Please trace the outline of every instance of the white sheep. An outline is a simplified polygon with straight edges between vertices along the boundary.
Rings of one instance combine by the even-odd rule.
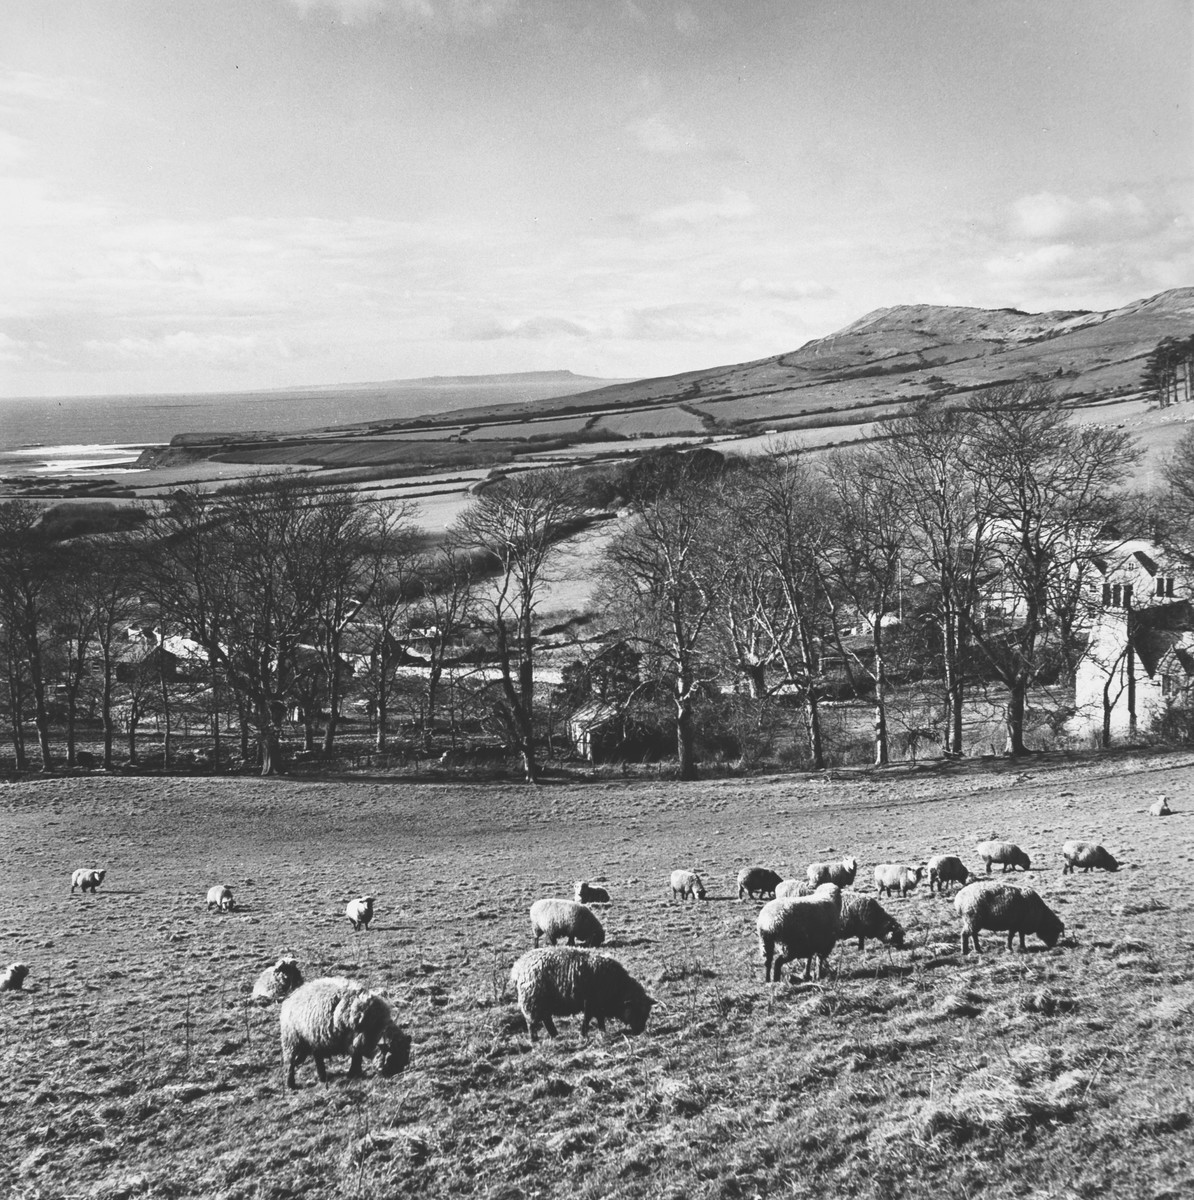
[[[955,883],[963,886],[974,880],[974,876],[959,857],[948,855],[937,855],[928,859],[927,868],[931,895],[937,889],[943,894],[947,883]]]
[[[604,942],[604,929],[598,917],[586,906],[571,900],[559,898],[546,898],[535,902],[530,906],[529,914],[535,947],[539,945],[540,937],[546,937],[550,945],[555,945],[558,940],[565,939],[570,947],[578,942],[596,947]]]
[[[903,949],[905,937],[903,926],[872,897],[853,892],[842,892],[839,930],[838,937],[843,940],[857,937],[859,951],[865,950],[865,938],[876,939],[896,949]]]
[[[389,1077],[402,1070],[409,1060],[411,1038],[394,1022],[389,1003],[380,995],[347,978],[327,977],[305,983],[283,1001],[280,1014],[281,1048],[286,1072],[286,1087],[295,1088],[295,1070],[309,1056],[313,1057],[319,1081],[327,1082],[324,1058],[340,1055],[350,1055],[349,1079],[362,1075],[362,1059],[377,1056],[380,1075]]]
[[[215,908],[222,912],[231,912],[234,907],[233,895],[231,889],[225,885],[213,885],[207,892],[206,902],[208,910]]]
[[[1006,841],[988,840],[979,843],[976,847],[976,855],[985,862],[987,875],[991,873],[992,863],[1003,863],[1003,873],[1007,873],[1010,868],[1020,867],[1024,871],[1030,870],[1030,858],[1018,845]]]
[[[345,913],[354,930],[358,931],[363,928],[367,931],[374,914],[374,896],[362,896],[348,902],[346,906]]]
[[[968,940],[973,937],[975,953],[981,953],[978,936],[979,930],[1007,931],[1008,950],[1013,949],[1013,938],[1018,933],[1021,951],[1025,949],[1025,934],[1034,933],[1050,948],[1056,945],[1064,931],[1064,924],[1033,888],[1020,887],[991,880],[980,880],[961,889],[955,898],[955,908],[961,918],[963,955],[968,952]]]
[[[815,862],[809,864],[806,871],[808,883],[814,888],[825,883],[832,883],[841,888],[851,887],[855,880],[858,865],[856,859],[851,856],[846,856],[839,862]]]
[[[558,1034],[552,1017],[582,1014],[581,1034],[585,1036],[593,1019],[604,1033],[606,1018],[617,1018],[627,1025],[633,1035],[643,1031],[655,1002],[617,960],[608,955],[582,949],[555,947],[530,950],[514,962],[510,978],[532,1042],[536,1041],[536,1028],[542,1023],[552,1039]]]
[[[303,977],[297,960],[291,956],[283,956],[271,967],[267,968],[258,976],[253,985],[251,995],[252,1002],[263,1005],[279,1002],[303,985]]]
[[[800,958],[806,959],[804,980],[810,979],[814,957],[819,961],[819,978],[824,976],[828,958],[839,936],[842,895],[840,888],[832,884],[821,884],[810,897],[776,899],[768,902],[759,913],[756,924],[760,947],[765,965],[765,980],[779,982],[782,964]]]
[[[1065,863],[1062,874],[1073,874],[1079,867],[1087,874],[1093,867],[1116,873],[1119,863],[1103,846],[1081,841],[1069,840],[1064,843],[1062,852]]]
[[[738,872],[737,881],[738,896],[740,901],[748,897],[754,898],[756,893],[760,896],[771,895],[774,899],[776,887],[782,882],[782,878],[776,871],[760,866],[744,867]]]
[[[21,990],[24,982],[29,973],[29,967],[21,962],[14,962],[0,972],[0,992]]]
[[[707,895],[702,881],[696,871],[685,869],[676,869],[670,875],[670,887],[673,898],[685,899],[704,900]]]
[[[922,866],[912,866],[900,864],[884,863],[874,867],[874,881],[880,895],[898,893],[903,897],[916,888],[923,877],[926,869]]]
[[[1149,814],[1158,817],[1171,815],[1172,811],[1168,804],[1167,796],[1162,796],[1151,805],[1148,810]]]
[[[85,892],[89,891],[95,893],[96,889],[103,880],[106,874],[106,869],[86,869],[82,868],[74,871],[72,875],[71,893],[75,892],[76,888],[80,888]]]
[[[596,903],[611,903],[608,891],[603,887],[584,881],[577,880],[574,885],[574,898],[576,902],[585,904]]]
[[[812,896],[816,888],[806,880],[795,879],[782,880],[777,886],[774,894],[776,899]]]

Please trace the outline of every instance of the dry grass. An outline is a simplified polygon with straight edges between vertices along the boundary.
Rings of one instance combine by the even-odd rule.
[[[848,782],[771,778],[698,784],[608,783],[551,787],[410,785],[400,781],[56,780],[0,787],[0,838],[7,852],[0,887],[0,960],[30,963],[27,991],[0,995],[0,1161],[12,1196],[377,1197],[404,1195],[655,1197],[970,1195],[1180,1197],[1194,1189],[1188,1137],[1194,1106],[1188,1049],[1194,1013],[1190,759],[1170,757],[954,775],[864,776]],[[752,933],[757,904],[733,901],[736,869],[757,861],[791,873],[812,859],[852,851],[863,864],[955,850],[971,861],[974,841],[993,832],[1014,836],[1041,866],[1028,876],[1068,925],[1059,947],[1008,953],[993,936],[982,958],[960,956],[952,904],[923,891],[885,903],[909,929],[909,951],[839,946],[824,983],[765,986]],[[566,893],[579,877],[604,878],[616,903],[602,913],[609,946],[664,1004],[642,1037],[579,1035],[578,1019],[562,1021],[560,1039],[531,1050],[505,984],[510,962],[530,944],[526,907],[537,896]],[[327,1088],[301,1067],[297,1094],[281,1087],[275,1014],[244,1007],[252,977],[285,949],[297,953],[308,975],[343,972],[388,990],[415,1043],[406,1074],[349,1085],[337,1059]],[[1126,864],[1118,875],[1061,876],[1061,841],[1094,834]],[[667,871],[691,863],[702,871],[711,899],[701,906],[665,900]],[[354,936],[342,915],[344,899],[366,890],[379,898],[373,930]],[[69,895],[69,870],[94,863],[109,869],[97,896]],[[227,881],[242,907],[227,917],[204,910],[204,890]],[[1169,794],[1176,815],[1157,821],[1143,812],[1158,790]]]

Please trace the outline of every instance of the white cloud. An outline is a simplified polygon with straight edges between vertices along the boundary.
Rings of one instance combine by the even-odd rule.
[[[0,171],[10,170],[27,157],[27,142],[18,136],[4,130],[0,129]]]
[[[682,127],[660,114],[656,114],[629,124],[629,129],[641,147],[650,153],[670,157],[700,152],[704,148],[701,139],[689,129]]]
[[[262,357],[283,360],[295,357],[286,339],[264,337],[256,334],[238,335],[219,333],[200,334],[189,330],[180,330],[160,337],[126,337],[113,340],[91,339],[84,343],[84,348],[99,359],[122,365],[130,364],[201,361],[207,365],[237,366]]]
[[[816,281],[785,280],[787,281],[761,280],[755,277],[749,277],[742,280],[739,285],[739,291],[748,295],[758,295],[781,300],[797,300],[826,299],[836,295],[835,289]]]
[[[477,29],[497,25],[517,8],[521,0],[286,0],[305,17],[322,12],[329,12],[344,24],[360,24],[384,17],[396,18],[416,23],[446,25],[461,29]]]
[[[1030,240],[1087,242],[1125,239],[1158,230],[1172,220],[1174,213],[1131,192],[1109,195],[1094,195],[1078,199],[1066,195],[1046,192],[1021,197],[1013,205],[1013,232]]]
[[[548,316],[536,316],[514,320],[503,320],[496,318],[460,321],[455,324],[452,336],[462,340],[547,339],[562,337],[585,338],[592,336],[592,331],[580,324],[567,318]]]
[[[655,224],[667,226],[698,225],[718,222],[742,220],[753,216],[757,211],[756,205],[745,192],[723,187],[720,200],[695,200],[657,210],[647,215],[646,220]]]

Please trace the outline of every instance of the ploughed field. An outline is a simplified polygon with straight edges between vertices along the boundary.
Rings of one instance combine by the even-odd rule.
[[[1185,754],[820,780],[785,776],[691,784],[603,782],[539,787],[362,781],[78,778],[0,785],[0,966],[21,959],[32,968],[24,992],[0,993],[0,1192],[17,1197],[774,1196],[974,1195],[1176,1197],[1194,1195],[1194,1059],[1194,756]],[[859,889],[873,893],[873,865],[957,852],[974,869],[974,843],[994,835],[1018,842],[1034,860],[1027,878],[1067,924],[1059,946],[1009,953],[1000,934],[986,934],[982,958],[961,955],[954,904],[926,891],[881,901],[907,928],[909,950],[838,944],[823,982],[765,984],[753,929],[760,902],[736,902],[735,872],[753,862],[801,876],[809,860],[857,856]],[[568,894],[579,877],[604,880],[615,903],[601,910],[607,946],[660,1001],[643,1036],[628,1038],[616,1020],[581,1040],[578,1017],[558,1020],[561,1038],[531,1047],[506,982],[511,962],[531,944],[526,908],[537,897]],[[298,956],[307,979],[341,973],[386,991],[414,1043],[408,1071],[387,1081],[367,1062],[364,1082],[346,1081],[347,1059],[330,1059],[327,1087],[303,1064],[296,1093],[283,1088],[276,1011],[245,1006],[252,979],[286,950]],[[1060,846],[1067,837],[1101,841],[1122,863],[1119,873],[1062,876]],[[674,866],[695,866],[709,890],[704,904],[671,902],[666,879]],[[366,892],[377,897],[373,928],[354,935],[342,913],[347,899]],[[72,868],[104,866],[109,874],[95,896],[69,893]],[[205,891],[216,881],[231,885],[239,908],[227,916],[205,910]],[[1144,811],[1162,793],[1175,814],[1159,820]]]

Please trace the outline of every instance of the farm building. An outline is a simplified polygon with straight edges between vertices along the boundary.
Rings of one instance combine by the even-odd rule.
[[[1078,668],[1075,683],[1076,714],[1070,726],[1078,734],[1095,734],[1105,740],[1136,737],[1163,726],[1171,733],[1191,732],[1186,727],[1194,713],[1194,604],[1190,600],[1185,565],[1175,561],[1150,542],[1132,541],[1121,546],[1113,556],[1097,560],[1088,651]]]

